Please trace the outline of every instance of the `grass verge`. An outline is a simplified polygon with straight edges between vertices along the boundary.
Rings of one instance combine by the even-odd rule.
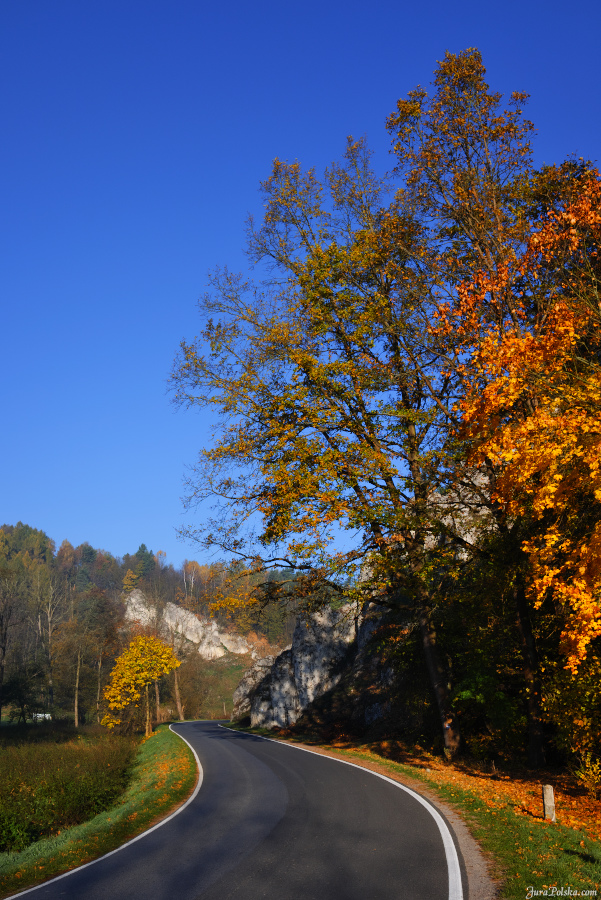
[[[494,802],[475,777],[470,788],[461,770],[451,765],[440,764],[435,771],[431,766],[411,765],[391,760],[375,752],[369,745],[355,744],[342,748],[317,741],[314,736],[295,735],[284,739],[358,764],[403,782],[420,782],[431,793],[447,803],[460,813],[493,866],[491,874],[499,884],[499,898],[506,900],[526,900],[527,896],[599,896],[601,892],[601,843],[585,830],[558,823],[553,824],[517,808],[510,794],[504,796],[499,784]],[[277,739],[279,734],[263,729],[238,728],[243,731]],[[599,823],[592,822],[593,831]]]
[[[92,860],[112,850],[141,833],[181,804],[193,790],[197,776],[196,762],[190,748],[164,724],[139,747],[129,786],[118,803],[83,824],[64,830],[60,834],[34,843],[19,853],[0,853],[0,897],[4,898]]]
[[[13,728],[1,736],[0,748],[0,852],[20,852],[33,843],[60,833],[69,827],[81,824],[115,804],[127,787],[138,740],[113,735],[105,732],[78,733],[73,729],[62,728],[41,737],[42,727],[34,726],[28,730]]]

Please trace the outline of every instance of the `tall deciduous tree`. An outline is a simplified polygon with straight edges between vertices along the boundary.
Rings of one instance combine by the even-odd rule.
[[[435,76],[436,94],[430,99],[420,87],[400,103],[388,122],[398,160],[397,172],[405,178],[400,201],[415,214],[422,226],[425,247],[423,271],[437,303],[431,317],[436,321],[448,304],[454,305],[465,283],[483,277],[500,284],[518,274],[520,258],[529,238],[533,188],[545,188],[533,176],[529,136],[533,126],[521,116],[525,94],[513,93],[509,108],[502,109],[499,94],[490,92],[484,80],[485,71],[478,51],[466,51],[458,55],[447,54]],[[503,555],[511,569],[506,588],[512,595],[521,646],[528,722],[530,764],[539,765],[544,759],[542,724],[540,665],[532,619],[532,606],[526,594],[525,563],[522,548],[522,520],[510,521],[494,499],[498,467],[480,457],[476,483],[466,489],[470,499],[478,496],[481,513],[504,537]],[[457,333],[447,328],[439,345],[444,370],[458,377],[454,402],[460,406],[464,390],[462,372],[464,345]],[[463,472],[469,472],[469,449],[447,439],[445,465],[452,464],[454,482],[466,488]]]
[[[190,501],[217,497],[226,513],[202,536],[206,542],[272,566],[283,564],[303,573],[294,586],[312,602],[328,602],[333,594],[367,596],[390,608],[408,610],[420,632],[448,755],[455,754],[461,740],[431,613],[440,601],[441,578],[460,552],[474,553],[472,518],[491,506],[484,470],[473,476],[465,467],[459,475],[449,450],[449,428],[457,426],[454,410],[461,389],[456,342],[430,328],[438,312],[467,277],[484,267],[496,275],[523,241],[522,180],[529,161],[528,124],[521,119],[521,94],[506,111],[489,91],[478,51],[446,56],[436,74],[434,96],[419,89],[399,104],[389,123],[398,160],[399,190],[391,200],[391,182],[374,174],[365,142],[349,139],[344,159],[318,179],[314,172],[276,159],[271,176],[262,186],[266,210],[262,224],[249,226],[251,260],[269,270],[263,282],[253,284],[223,269],[212,276],[213,292],[201,303],[207,323],[199,341],[183,345],[173,376],[179,402],[217,407],[223,418],[214,447],[202,451],[196,478],[190,482]],[[343,529],[350,549],[336,551],[336,538]]]

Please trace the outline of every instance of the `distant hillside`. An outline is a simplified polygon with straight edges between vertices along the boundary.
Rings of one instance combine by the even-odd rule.
[[[101,721],[104,689],[117,656],[121,653],[136,627],[150,629],[157,609],[167,610],[164,633],[178,639],[178,650],[184,657],[189,685],[187,715],[200,715],[198,697],[223,695],[231,701],[234,684],[227,691],[210,687],[228,678],[228,660],[247,655],[247,662],[239,668],[238,680],[256,652],[260,657],[289,642],[295,616],[285,607],[270,610],[231,608],[211,613],[211,604],[228,599],[233,591],[237,600],[255,587],[254,579],[237,565],[217,562],[207,567],[187,560],[179,570],[166,563],[163,551],[153,553],[145,544],[120,559],[85,542],[76,547],[65,539],[57,550],[55,542],[42,530],[20,522],[0,527],[0,714],[29,718],[40,712],[73,718],[79,723]],[[160,702],[167,710],[173,702],[168,678],[160,681]],[[141,595],[148,600],[153,613],[127,603],[127,597]],[[223,665],[198,673],[193,667],[218,662],[223,654]],[[194,628],[205,635],[202,641],[192,640]]]

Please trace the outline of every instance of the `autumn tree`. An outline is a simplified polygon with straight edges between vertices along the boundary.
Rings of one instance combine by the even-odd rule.
[[[406,613],[419,630],[448,756],[458,751],[460,735],[432,614],[444,595],[445,574],[461,554],[478,553],[473,526],[490,504],[486,471],[458,470],[449,447],[449,432],[458,424],[454,408],[462,390],[456,345],[450,333],[443,338],[429,326],[463,281],[483,267],[497,274],[523,240],[521,182],[529,164],[528,123],[521,118],[522,95],[514,95],[507,110],[487,87],[478,51],[446,55],[436,73],[433,96],[417,88],[388,121],[398,162],[394,180],[375,174],[365,142],[349,139],[345,156],[319,179],[313,170],[276,160],[270,177],[262,186],[265,208],[263,223],[249,222],[250,259],[267,273],[262,281],[253,283],[224,269],[212,274],[212,292],[201,301],[206,324],[198,342],[183,345],[173,376],[179,403],[217,408],[224,423],[212,448],[201,451],[201,462],[190,484],[189,503],[212,497],[223,511],[203,533],[188,533],[264,567],[286,566],[298,573],[294,588],[310,607],[340,597],[377,600],[382,606]],[[347,533],[345,550],[336,549],[340,531]]]
[[[123,580],[123,584],[122,588],[124,593],[131,593],[135,589],[137,585],[139,580],[139,576],[134,573],[131,569],[128,569],[125,575]]]
[[[184,560],[182,567],[182,576],[184,587],[184,595],[185,599],[194,597],[195,591],[195,582],[197,586],[196,590],[198,593],[199,582],[207,580],[203,577],[205,568],[194,560]]]
[[[51,570],[39,567],[33,576],[32,601],[30,605],[30,614],[32,618],[32,623],[36,629],[45,659],[49,708],[53,709],[54,704],[54,670],[56,650],[56,636],[58,627],[65,617],[66,612],[65,603],[66,597],[64,585]]]
[[[83,593],[73,592],[69,617],[57,628],[56,641],[57,672],[62,702],[72,698],[75,727],[82,723],[86,710],[95,705],[97,722],[101,721],[99,715],[103,666],[118,647],[117,627],[120,617],[114,605],[102,590],[93,588]]]
[[[82,723],[81,689],[83,672],[90,675],[90,666],[86,665],[94,650],[93,638],[88,618],[84,616],[73,617],[60,625],[56,637],[56,653],[58,660],[57,668],[62,675],[62,670],[66,669],[68,674],[66,680],[72,688],[74,723],[76,729]]]
[[[466,345],[451,327],[438,332],[430,325],[460,298],[464,284],[482,278],[497,282],[516,274],[530,233],[533,193],[544,188],[545,178],[537,178],[532,166],[529,138],[533,126],[521,116],[526,95],[515,92],[507,109],[500,107],[500,95],[489,91],[484,79],[485,71],[478,51],[467,51],[456,56],[448,53],[435,76],[436,93],[431,99],[421,87],[399,102],[388,123],[398,161],[397,172],[404,180],[399,200],[412,211],[422,226],[424,252],[420,264],[436,302],[427,330],[439,349],[440,369],[456,381],[440,460],[449,477],[448,481],[474,512],[481,531],[490,528],[503,535],[503,549],[495,548],[509,572],[502,589],[511,595],[521,648],[528,726],[528,756],[534,766],[544,762],[540,665],[530,603],[526,594],[521,546],[521,522],[510,522],[494,500],[497,470],[487,457],[471,458],[469,444],[456,439],[460,431],[456,417],[465,389],[462,365]],[[468,558],[485,552],[482,547],[464,547]]]
[[[490,278],[484,271],[460,289],[456,303],[443,312],[441,329],[460,335],[466,393],[462,402],[463,428],[474,462],[482,461],[496,472],[492,497],[508,531],[522,525],[520,550],[525,560],[524,589],[534,611],[550,603],[561,626],[560,647],[566,666],[574,675],[601,632],[601,503],[600,453],[601,449],[601,395],[599,269],[601,226],[601,182],[597,170],[583,164],[570,163],[545,174],[557,194],[556,203],[539,208],[524,249],[513,265]]]
[[[140,635],[132,640],[127,648],[117,659],[104,693],[110,712],[104,716],[102,723],[111,729],[121,722],[121,715],[129,708],[138,706],[144,693],[145,723],[145,732],[148,737],[151,733],[151,725],[149,691],[149,683],[168,673],[180,665],[170,647],[156,637]]]

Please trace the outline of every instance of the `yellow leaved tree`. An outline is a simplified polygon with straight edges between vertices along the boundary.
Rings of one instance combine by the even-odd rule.
[[[127,648],[117,659],[104,695],[110,710],[103,718],[102,724],[109,728],[113,728],[121,723],[123,713],[132,706],[138,707],[144,693],[145,715],[145,732],[148,737],[151,733],[149,692],[148,687],[151,682],[176,668],[180,665],[171,648],[156,637],[141,635],[132,640]]]
[[[130,569],[128,569],[124,577],[123,584],[123,590],[125,593],[129,593],[135,589],[139,580],[139,575],[137,575]]]

